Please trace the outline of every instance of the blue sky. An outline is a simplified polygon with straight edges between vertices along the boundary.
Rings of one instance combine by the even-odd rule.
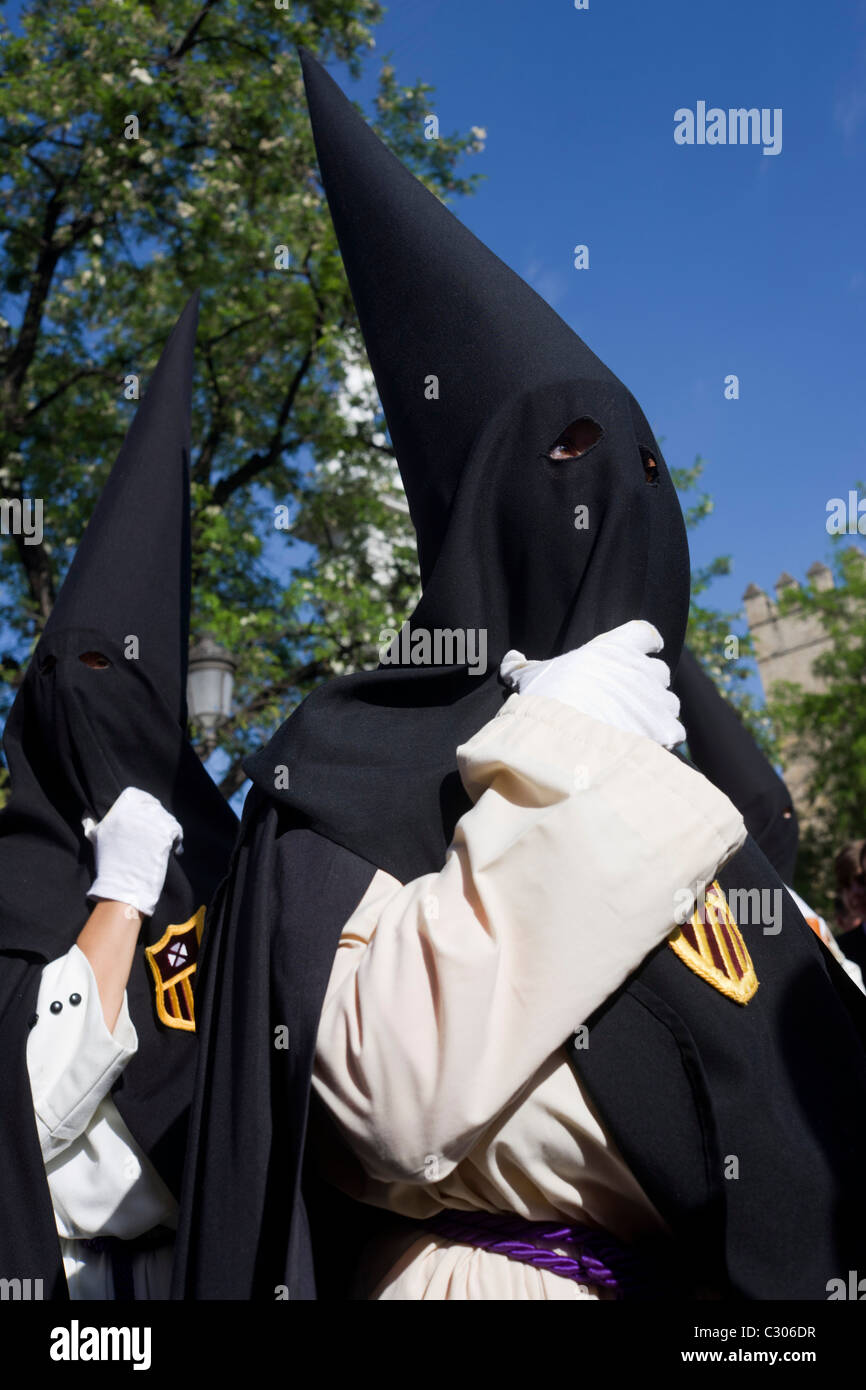
[[[590,0],[586,12],[566,0],[396,0],[376,34],[378,55],[391,54],[401,81],[422,77],[436,86],[435,110],[443,131],[485,127],[487,148],[464,165],[487,175],[477,194],[452,206],[472,230],[551,302],[634,392],[663,442],[667,462],[687,466],[699,452],[708,460],[705,481],[716,508],[692,539],[694,562],[731,553],[734,571],[711,590],[716,606],[737,609],[750,580],[770,590],[783,569],[802,579],[811,562],[829,557],[825,504],[866,476],[864,400],[866,326],[866,3],[742,0],[699,6],[692,0]],[[701,101],[720,107],[782,108],[782,152],[765,156],[760,146],[677,146],[673,112]],[[590,269],[574,270],[572,248],[589,245]],[[740,377],[740,400],[723,398],[727,373]],[[364,103],[373,92],[372,76],[348,89]]]

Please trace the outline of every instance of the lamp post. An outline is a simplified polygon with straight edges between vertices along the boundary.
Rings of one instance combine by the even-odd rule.
[[[233,681],[237,664],[230,653],[207,634],[190,650],[188,667],[187,698],[189,716],[204,729],[204,759],[210,756],[216,746],[218,728],[231,716]]]

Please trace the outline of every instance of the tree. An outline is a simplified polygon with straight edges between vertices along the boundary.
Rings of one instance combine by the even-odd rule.
[[[823,686],[819,691],[808,691],[791,682],[777,682],[769,693],[769,711],[783,742],[796,744],[797,754],[812,765],[807,787],[809,821],[801,837],[795,886],[832,922],[835,891],[832,869],[835,854],[845,841],[866,835],[866,555],[856,547],[843,548],[841,537],[835,543],[832,559],[835,587],[819,588],[814,582],[780,595],[779,610],[783,615],[796,611],[819,618],[830,643],[812,665]]]
[[[37,1],[23,8],[19,33],[0,22],[0,145],[5,155],[0,183],[0,312],[0,485],[6,498],[44,500],[44,539],[34,545],[18,534],[3,538],[7,577],[0,608],[4,628],[3,697],[7,708],[157,354],[188,294],[198,285],[203,293],[193,431],[193,634],[211,633],[238,657],[237,714],[224,736],[227,792],[240,783],[239,754],[317,680],[358,661],[367,645],[366,602],[340,591],[340,622],[321,640],[331,598],[326,585],[312,610],[310,575],[304,571],[284,587],[285,549],[298,545],[281,524],[287,509],[317,539],[327,510],[328,458],[345,453],[370,481],[341,497],[372,525],[389,517],[377,491],[394,472],[382,439],[356,431],[346,440],[346,392],[358,351],[354,314],[317,173],[295,45],[301,43],[358,74],[383,10],[374,0],[321,0],[270,6],[245,0],[73,0],[59,7]],[[455,172],[461,155],[483,147],[483,131],[427,141],[423,131],[433,92],[423,81],[400,87],[392,64],[381,64],[374,115],[377,130],[438,196],[468,193],[476,181]],[[317,571],[338,594],[340,562],[325,559]],[[384,587],[399,596],[403,571]]]

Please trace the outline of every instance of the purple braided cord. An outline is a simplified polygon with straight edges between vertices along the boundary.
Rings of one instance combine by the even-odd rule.
[[[585,1282],[610,1290],[621,1299],[635,1290],[636,1284],[642,1284],[634,1255],[607,1233],[584,1225],[561,1225],[554,1222],[531,1222],[514,1214],[444,1210],[423,1224],[441,1238],[504,1255],[513,1260],[541,1268],[578,1282]],[[537,1243],[542,1240],[579,1246],[578,1253],[572,1256],[560,1254]]]

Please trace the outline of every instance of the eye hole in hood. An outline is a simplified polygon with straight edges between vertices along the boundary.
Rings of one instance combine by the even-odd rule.
[[[598,423],[589,417],[580,417],[569,424],[547,451],[545,456],[553,461],[566,460],[579,457],[587,452],[602,438],[604,431]]]
[[[91,669],[98,670],[103,670],[109,668],[112,663],[101,652],[94,650],[88,650],[79,654],[79,661]]]
[[[644,467],[646,482],[653,486],[658,486],[659,482],[659,471],[657,461],[649,449],[640,445],[640,451]]]

